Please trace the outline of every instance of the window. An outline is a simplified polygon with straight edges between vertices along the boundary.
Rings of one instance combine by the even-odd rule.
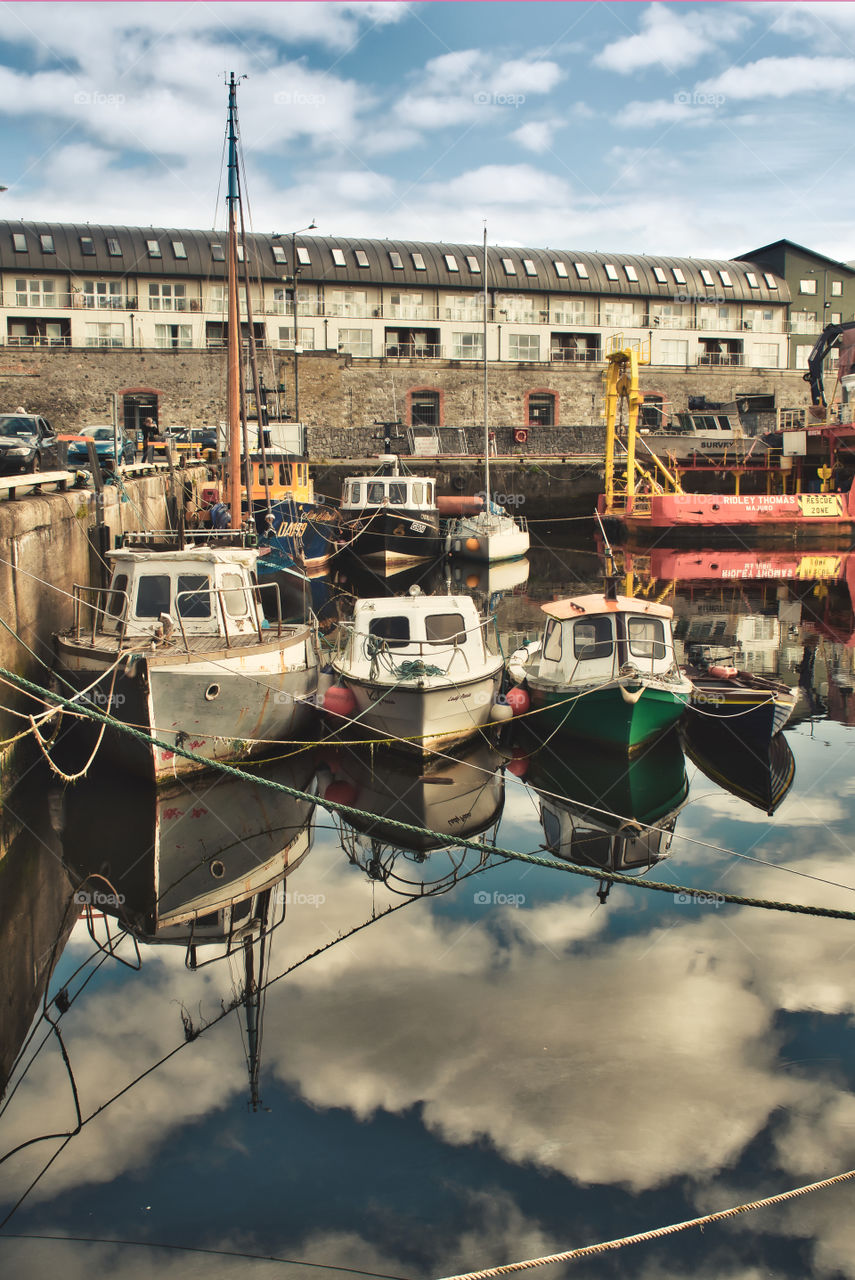
[[[605,298],[602,305],[602,323],[607,326],[636,327],[643,323],[643,308],[636,303],[612,298]]]
[[[415,270],[425,271],[426,269],[425,263],[422,254],[418,252],[412,252],[411,256]]]
[[[459,268],[455,256],[452,254],[445,254],[444,257],[447,269],[452,272],[458,272]]]
[[[550,618],[547,622],[544,635],[543,646],[543,658],[548,662],[559,663],[562,656],[562,628],[556,620]]]
[[[619,279],[617,271],[613,264],[607,263],[603,266],[608,279],[615,282]]]
[[[506,258],[502,258],[502,265],[507,276],[516,276],[516,268],[513,260]]]
[[[354,254],[358,268],[369,268],[369,261],[366,252],[358,249],[354,251]]]
[[[811,311],[794,311],[790,312],[790,323],[792,332],[797,333],[812,333],[817,331],[817,317],[815,312]]]
[[[754,363],[760,367],[769,368],[778,368],[778,348],[777,344],[767,343],[756,343],[754,346]]]
[[[150,283],[148,287],[149,297],[149,310],[158,311],[183,311],[187,309],[186,286],[182,283],[162,283]]]
[[[392,268],[396,270],[403,270],[403,261],[400,253],[396,251],[389,251],[389,257]]]
[[[808,294],[815,295],[817,291],[817,283],[815,279],[801,279],[799,282],[799,292],[803,294]]]
[[[241,263],[245,262],[244,261],[244,247],[242,243],[238,243],[236,246],[236,251],[237,261]]]
[[[211,616],[211,608],[210,579],[205,575],[179,575],[177,581],[176,604],[179,615],[184,618],[205,618]]]
[[[667,652],[664,627],[662,619],[650,617],[629,617],[627,626],[630,656],[660,660],[666,657]]]
[[[720,269],[718,273],[722,284],[726,287],[733,287],[731,279],[728,271],[724,269]]]
[[[173,252],[176,259],[187,259],[187,254],[183,242],[179,241],[173,241],[172,246]]]
[[[656,280],[659,284],[667,285],[668,281],[665,272],[661,267],[653,267],[653,273]]]
[[[272,251],[274,262],[279,265],[287,265],[287,256],[283,245],[273,245]],[[219,260],[223,260],[223,253],[222,246],[217,245],[212,247],[212,252],[215,259]]]
[[[315,350],[315,337],[314,330],[310,327],[298,328],[298,345],[301,350]],[[279,348],[294,351],[294,330],[292,326],[278,328]]]
[[[577,621],[574,626],[574,659],[581,661],[588,661],[612,657],[613,650],[613,628],[611,616],[593,617]]]
[[[529,259],[523,259],[523,264],[526,275],[533,277],[537,277],[537,270],[533,261]]]
[[[809,345],[800,345],[796,347],[795,369],[800,370],[806,370],[808,367],[808,360],[812,347]]]
[[[161,249],[158,241],[149,239],[146,243],[147,252],[149,257],[158,259],[162,257]]]
[[[680,285],[686,285],[686,279],[684,273],[681,268],[673,267],[672,272],[675,282]]]
[[[463,616],[458,613],[446,613],[442,614],[430,615],[425,618],[425,633],[428,642],[457,644],[465,642],[466,632]]]
[[[375,481],[368,484],[366,502],[371,505],[381,505],[386,499],[387,495],[386,486],[382,481]]]
[[[308,248],[303,246],[297,246],[297,260],[299,265],[304,266],[311,266],[311,261],[310,252]]]
[[[832,280],[831,282],[830,293],[832,297],[840,297],[843,293],[843,285],[842,281],[838,281]]]
[[[624,264],[624,270],[628,281],[633,282],[638,282],[638,275],[635,267],[630,264]]]
[[[89,347],[124,347],[124,326],[121,322],[113,323],[88,322],[85,326],[86,330],[85,345]]]
[[[540,359],[540,336],[535,334],[510,334],[509,339],[509,358],[513,360],[526,361]]]
[[[348,502],[352,505],[360,505],[361,499],[361,486],[359,482],[354,483],[352,482],[349,487]]]
[[[106,242],[107,246],[108,255],[114,257],[118,257],[122,256],[122,249],[118,238],[108,237]]]
[[[759,283],[756,276],[753,272],[746,271],[745,276],[750,288],[755,289],[759,288]]]
[[[476,332],[454,332],[452,336],[452,359],[471,359],[483,359],[483,334]]]
[[[366,290],[356,290],[336,289],[329,292],[327,307],[328,314],[355,317],[361,317],[367,314],[368,307]]]
[[[154,574],[142,575],[138,583],[135,609],[135,613],[138,618],[157,618],[162,613],[168,613],[170,604],[170,579],[168,575]]]
[[[155,346],[161,348],[192,348],[192,326],[176,324],[155,324]]]
[[[587,268],[582,262],[576,262],[574,265],[575,270],[579,279],[589,279],[589,274]]]
[[[438,391],[426,391],[412,392],[411,401],[411,426],[427,426],[438,427],[440,423],[440,395]]]
[[[466,261],[471,273],[481,273],[481,266],[479,260],[473,255],[466,255]]]
[[[776,279],[769,273],[764,273],[764,279],[769,289],[773,290],[777,290],[778,286]]]
[[[222,592],[221,597],[227,613],[233,617],[246,616],[248,606],[246,586],[240,574],[234,573],[224,573],[222,580]]]
[[[708,269],[701,269],[700,273],[703,283],[709,287],[714,287],[715,284],[714,279],[711,273]]]
[[[550,427],[555,425],[555,396],[551,393],[538,393],[528,395],[528,425]]]
[[[553,265],[557,276],[564,279],[568,278],[568,274],[566,266],[563,261],[558,260],[554,260]]]
[[[94,240],[90,237],[81,235],[80,240],[81,251],[84,256],[95,256],[95,251]]]
[[[333,264],[337,267],[345,267],[346,265],[344,253],[340,248],[333,248],[331,251],[333,260]]]
[[[54,239],[52,235],[46,234],[42,234],[40,237],[41,248],[43,253],[54,253],[55,251]]]
[[[688,340],[663,339],[658,343],[659,357],[659,363],[666,365],[688,365]]]
[[[389,484],[389,504],[403,506],[407,501],[407,488],[405,482],[399,482],[391,481]]]
[[[830,312],[830,323],[835,324],[841,323],[842,319],[842,313],[836,312]]]
[[[16,305],[20,307],[56,307],[55,279],[16,279]]]
[[[128,582],[128,574],[120,573],[115,576],[111,584],[111,593],[108,599],[107,612],[114,616],[120,616],[124,613],[125,598]]]
[[[369,621],[369,635],[376,637],[384,642],[387,647],[400,647],[405,645],[409,642],[410,636],[409,619],[405,616],[389,616],[373,618]]]
[[[372,353],[372,336],[370,330],[356,329],[340,329],[339,334],[339,350],[344,353],[364,357],[370,357]]]

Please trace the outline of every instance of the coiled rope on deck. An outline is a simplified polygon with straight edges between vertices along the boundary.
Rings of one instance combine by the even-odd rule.
[[[599,881],[606,880],[650,891],[664,892],[690,900],[723,902],[728,904],[826,918],[855,921],[855,911],[754,898],[725,892],[703,890],[696,887],[641,879],[601,868],[591,868],[491,845],[490,852],[498,856]],[[227,775],[303,800],[308,799],[329,811],[377,822],[377,815],[359,808],[316,796],[285,784],[203,756],[175,743],[167,743],[111,717],[86,707],[0,667],[0,677],[28,693],[50,699],[59,706],[73,709],[75,714],[109,726],[146,744],[179,754],[204,768],[217,770]],[[434,835],[444,844],[471,849],[483,855],[485,847],[483,843],[474,839],[440,833],[392,818],[384,818],[384,824],[403,832]]]
[[[628,1236],[541,1257],[446,1277],[442,1280],[486,1280],[554,1263],[569,1262],[615,1250],[634,1244],[656,1240],[691,1228],[700,1227],[726,1220],[747,1212],[780,1204],[799,1197],[855,1178],[855,1169],[781,1193],[692,1219]]]

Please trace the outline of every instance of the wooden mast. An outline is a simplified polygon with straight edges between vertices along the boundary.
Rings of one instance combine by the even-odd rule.
[[[238,194],[236,115],[236,80],[232,71],[229,84],[228,141],[228,300],[227,323],[228,347],[227,382],[228,430],[228,488],[231,529],[239,529],[242,524],[240,461],[241,454],[240,389],[240,325],[238,295],[236,209]]]

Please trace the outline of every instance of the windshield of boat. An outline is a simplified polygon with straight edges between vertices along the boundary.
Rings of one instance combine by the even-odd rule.
[[[11,415],[1,415],[0,420],[0,435],[7,436],[32,436],[37,433],[36,420],[30,417],[22,417]]]

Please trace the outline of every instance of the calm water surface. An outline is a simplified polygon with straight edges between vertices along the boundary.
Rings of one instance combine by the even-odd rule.
[[[636,592],[674,604],[680,643],[703,642],[739,652],[739,664],[807,689],[779,745],[746,749],[710,734],[699,717],[630,766],[568,741],[487,743],[423,769],[383,751],[325,746],[260,770],[290,785],[484,846],[471,851],[362,820],[358,828],[308,802],[222,779],[194,779],[159,798],[108,775],[64,791],[40,773],[8,800],[5,824],[2,1063],[9,1067],[41,1006],[33,971],[61,952],[48,990],[66,1054],[42,1015],[5,1094],[0,1152],[30,1143],[0,1165],[1,1217],[25,1197],[0,1234],[0,1264],[8,1277],[178,1277],[390,1275],[425,1280],[646,1230],[787,1189],[855,1166],[855,924],[721,905],[718,892],[853,909],[853,619],[845,555],[707,553],[620,555]],[[852,1184],[721,1224],[538,1275],[735,1279],[855,1276]],[[256,863],[287,847],[292,870],[272,893],[253,947],[189,946],[179,927],[168,942],[118,941],[109,955],[103,919],[90,930],[71,900],[86,871],[125,885],[125,909],[145,931],[158,867],[175,897],[201,858],[219,860],[225,883],[248,850]],[[506,647],[539,633],[541,601],[600,585],[601,560],[588,549],[538,548],[527,583],[464,571],[461,583],[495,601]],[[491,845],[637,871],[639,885],[624,886],[513,862],[491,853]],[[699,896],[645,891],[649,879],[693,887]],[[62,1137],[76,1125],[72,1076],[84,1125],[70,1141]],[[247,974],[264,993],[243,1008]]]

